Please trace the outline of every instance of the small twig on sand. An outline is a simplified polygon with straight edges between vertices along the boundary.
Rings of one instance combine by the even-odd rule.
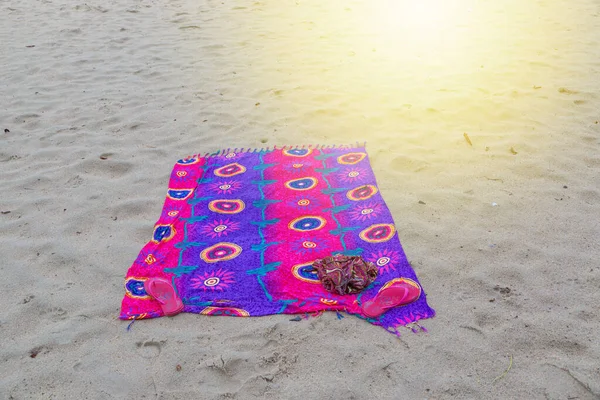
[[[570,369],[558,366],[554,364],[547,363],[546,365],[552,366],[561,370],[565,372],[588,392],[597,398],[599,397],[598,393],[594,392],[587,383],[583,381],[578,378],[572,373]]]
[[[503,183],[504,183],[503,179],[497,178],[490,178],[486,176],[483,177],[486,178],[488,180],[495,181],[499,181]]]
[[[157,390],[155,381],[154,376],[152,376],[152,380],[155,393],[156,399],[160,398],[159,397],[158,391]]]
[[[512,367],[513,361],[513,357],[514,356],[510,355],[510,359],[508,368],[500,375],[493,380],[492,383],[493,384],[497,383],[495,382],[505,377]]]
[[[214,364],[209,365],[209,368],[213,368],[218,370],[220,371],[227,376],[229,376],[229,372],[226,365],[227,364],[223,358],[222,354],[220,357],[221,365],[219,365],[215,362],[212,363]]]
[[[467,133],[466,132],[463,134],[464,138],[468,144],[472,147],[473,145]]]

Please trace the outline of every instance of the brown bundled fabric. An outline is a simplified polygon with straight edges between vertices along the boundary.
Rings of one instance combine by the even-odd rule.
[[[342,295],[359,293],[375,280],[378,274],[378,269],[373,263],[367,262],[359,256],[350,256],[337,255],[314,261],[313,265],[324,288],[330,292]]]

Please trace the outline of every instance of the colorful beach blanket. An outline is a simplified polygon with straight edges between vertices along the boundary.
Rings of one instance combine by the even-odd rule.
[[[163,316],[160,304],[144,290],[144,281],[153,277],[167,278],[172,283],[184,305],[184,312],[244,317],[277,314],[313,313],[329,310],[348,312],[397,333],[398,328],[435,315],[426,300],[425,292],[413,303],[392,309],[374,320],[361,313],[361,304],[375,296],[384,285],[403,280],[420,284],[402,249],[391,214],[379,192],[364,146],[316,146],[245,150],[227,150],[202,156],[197,155],[178,160],[173,169],[162,213],[154,228],[153,237],[144,247],[127,273],[120,319],[143,319]],[[324,290],[312,265],[314,261],[334,254],[359,255],[379,268],[378,278],[360,294],[338,295]]]

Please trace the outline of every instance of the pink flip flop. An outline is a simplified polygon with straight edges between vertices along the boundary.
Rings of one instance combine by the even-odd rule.
[[[408,279],[401,279],[397,282],[392,283],[394,284],[384,286],[376,295],[373,299],[366,301],[362,306],[363,314],[370,318],[374,318],[378,317],[387,311],[388,309],[408,304],[414,302],[420,297],[421,289],[417,283]]]
[[[144,283],[144,287],[147,293],[156,299],[160,304],[164,314],[167,316],[172,316],[178,314],[183,310],[184,306],[181,300],[176,294],[175,290],[169,281],[163,278],[149,278]]]

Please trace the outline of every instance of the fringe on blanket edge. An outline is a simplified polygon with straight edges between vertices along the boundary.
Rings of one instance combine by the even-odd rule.
[[[184,160],[201,157],[208,158],[232,153],[252,153],[269,152],[277,150],[306,149],[333,149],[337,148],[344,149],[348,149],[366,147],[366,141],[361,144],[358,140],[355,144],[335,145],[325,145],[317,144],[299,145],[273,146],[261,148],[224,148],[212,153],[199,153],[187,156],[181,160]]]

